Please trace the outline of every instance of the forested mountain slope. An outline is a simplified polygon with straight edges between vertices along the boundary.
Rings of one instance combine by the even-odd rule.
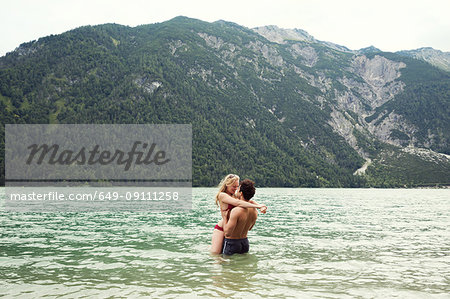
[[[2,124],[15,123],[193,123],[193,185],[215,186],[224,174],[233,173],[255,180],[259,186],[351,187],[372,186],[382,187],[450,184],[449,140],[450,116],[450,74],[420,60],[391,53],[376,52],[353,53],[338,45],[317,41],[302,31],[299,37],[291,34],[284,38],[282,29],[254,30],[223,21],[209,23],[183,17],[178,17],[167,22],[133,27],[111,24],[83,27],[58,35],[50,36],[25,44],[0,59],[0,107]],[[366,163],[367,171],[356,171]],[[4,143],[4,125],[0,133]],[[4,173],[4,160],[0,165]]]

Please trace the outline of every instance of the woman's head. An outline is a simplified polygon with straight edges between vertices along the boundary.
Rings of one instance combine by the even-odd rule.
[[[216,204],[218,204],[218,197],[221,192],[224,192],[230,195],[234,194],[235,192],[239,187],[239,176],[232,174],[228,174],[220,183],[218,187],[219,188],[218,192],[216,196]]]

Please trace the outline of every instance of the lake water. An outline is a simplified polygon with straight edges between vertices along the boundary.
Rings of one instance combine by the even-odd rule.
[[[212,256],[207,252],[213,227],[219,218],[219,213],[213,202],[216,188],[193,188],[193,209],[183,213],[142,213],[122,212],[56,213],[52,214],[0,212],[0,297],[41,297],[45,296],[80,297],[147,297],[187,298],[196,297],[303,298],[450,298],[450,190],[313,189],[257,189],[256,200],[269,206],[267,214],[260,215],[254,229],[249,233],[250,253],[228,257]],[[0,192],[4,199],[4,187]]]

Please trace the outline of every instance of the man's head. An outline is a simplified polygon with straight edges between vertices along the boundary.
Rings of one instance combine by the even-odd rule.
[[[248,201],[249,200],[254,196],[255,192],[254,182],[248,179],[244,179],[246,180],[241,181],[240,186],[240,193],[241,191],[244,199],[244,200]]]

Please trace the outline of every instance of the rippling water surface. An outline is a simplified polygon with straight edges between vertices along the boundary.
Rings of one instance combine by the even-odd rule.
[[[15,213],[0,211],[0,295],[24,297],[62,296],[67,297],[192,297],[205,297],[350,298],[423,297],[450,298],[450,190],[284,189],[258,189],[256,200],[269,205],[268,213],[259,217],[256,226],[249,234],[250,254],[225,257],[212,256],[207,252],[213,227],[219,218],[219,213],[213,203],[216,190],[212,188],[193,188],[193,209],[182,213],[87,212],[83,213]],[[0,195],[4,198],[4,189],[0,189]]]

